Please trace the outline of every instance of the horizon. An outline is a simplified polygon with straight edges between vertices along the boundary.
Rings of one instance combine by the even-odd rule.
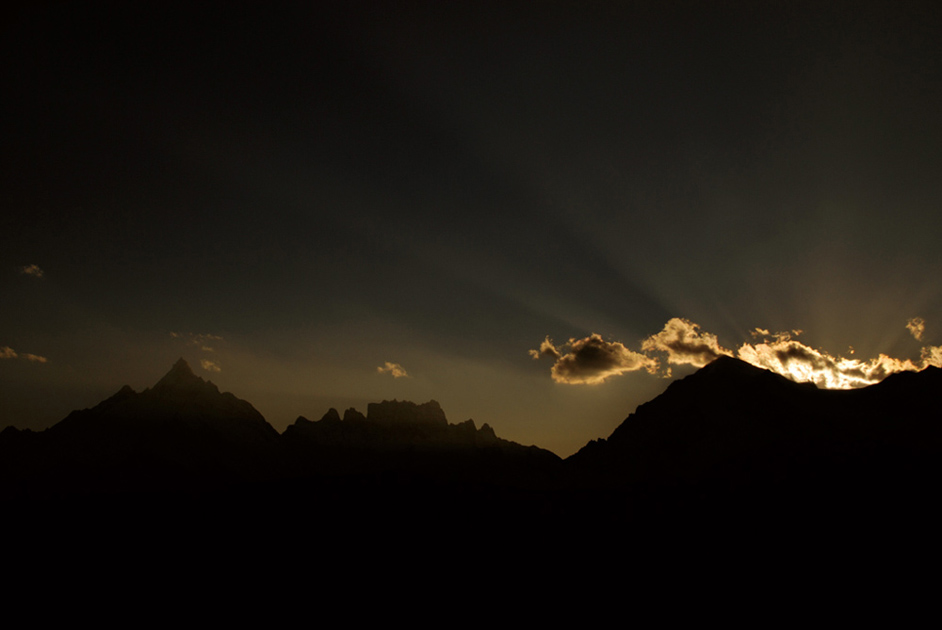
[[[0,426],[40,429],[97,403],[125,384],[139,392],[179,356],[222,389],[252,403],[280,433],[299,416],[318,419],[328,408],[359,408],[375,400],[438,400],[451,422],[489,423],[504,439],[541,446],[563,457],[613,430],[640,405],[717,356],[731,356],[818,386],[859,388],[897,371],[942,365],[941,251],[942,77],[941,7],[919,2],[801,3],[519,3],[347,3],[336,6],[227,2],[225,9],[144,2],[128,6],[44,2],[20,8],[2,21],[0,77],[6,87],[0,201]]]
[[[337,412],[337,417],[341,417],[343,413],[351,409],[360,413],[368,419],[370,407],[378,404],[393,403],[408,403],[419,407],[433,403],[439,407],[447,420],[448,424],[454,426],[464,421],[448,418],[447,409],[434,399],[419,401],[392,398],[388,399],[368,401],[362,408],[352,407],[339,408],[333,407],[326,408],[323,413],[313,417],[298,415],[295,420],[280,428],[274,426],[264,414],[260,412],[264,420],[275,429],[279,435],[284,434],[287,428],[302,419],[315,422],[319,421],[333,412]],[[231,394],[255,407],[251,400],[245,399],[236,392],[231,392],[221,388],[209,378],[196,373],[186,358],[181,355],[167,372],[156,380],[153,385],[140,389],[130,388],[137,394],[142,394],[150,390],[169,375],[179,371],[181,365],[186,368],[187,373],[201,382],[214,386],[220,394]],[[783,377],[792,382],[817,385],[811,381],[796,381],[788,375],[760,365],[756,365],[740,358],[727,354],[721,354],[696,370],[721,360],[729,360],[743,364],[755,369],[769,372]],[[563,459],[572,455],[590,442],[606,439],[611,436],[607,434],[591,438],[570,453],[561,454],[552,449],[537,443],[520,443],[524,446],[534,446],[552,453]],[[488,421],[474,422],[475,427],[479,429],[486,425],[491,427],[495,432],[498,438],[508,439],[500,433],[499,427],[494,427]],[[909,371],[921,372],[930,368],[942,369],[942,366],[927,364],[916,370],[900,370],[892,374]],[[100,403],[130,387],[126,383],[113,393],[99,401]],[[860,386],[867,387],[879,384],[882,380]],[[623,420],[615,426],[619,426],[636,410],[632,410]],[[58,423],[58,421],[40,429],[30,429],[41,431]],[[683,378],[668,380],[668,384],[674,380],[681,380],[693,374],[686,374]],[[860,387],[850,388],[825,388],[820,389],[857,389]],[[655,398],[666,392],[666,385],[665,390],[656,395]],[[98,404],[83,408],[88,409]],[[78,407],[72,411],[79,411]],[[7,425],[20,429],[14,425]],[[473,418],[467,419],[473,421]]]

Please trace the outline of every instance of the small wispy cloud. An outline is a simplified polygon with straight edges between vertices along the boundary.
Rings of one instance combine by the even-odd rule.
[[[34,264],[30,264],[20,268],[20,273],[26,275],[38,278],[42,278],[44,276],[44,272],[38,265]]]
[[[906,327],[916,340],[922,340],[925,329],[925,321],[920,317],[914,317],[907,321]]]
[[[0,359],[20,359],[32,362],[44,363],[49,362],[47,358],[43,356],[29,353],[18,353],[9,346],[5,346],[0,348]]]
[[[170,332],[170,336],[175,339],[178,339],[189,345],[199,347],[201,351],[214,352],[216,342],[224,340],[222,336],[204,333],[188,333]]]
[[[398,378],[409,377],[407,372],[399,363],[385,362],[384,366],[377,367],[377,372],[381,374],[389,374],[398,379]]]
[[[172,339],[184,344],[188,347],[196,348],[199,352],[206,353],[215,353],[217,344],[223,340],[223,336],[208,333],[176,332],[172,331],[169,334]],[[200,365],[204,370],[212,372],[221,372],[221,367],[217,359],[212,360],[204,358],[200,360]]]
[[[538,348],[539,349],[532,349],[528,351],[531,357],[535,359],[538,359],[542,357],[550,357],[557,360],[561,358],[561,354],[557,349],[548,335]]]

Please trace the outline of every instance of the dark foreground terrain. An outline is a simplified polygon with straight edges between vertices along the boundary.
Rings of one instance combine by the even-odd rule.
[[[248,403],[196,376],[182,359],[154,387],[138,393],[126,387],[93,408],[77,411],[44,432],[5,429],[0,435],[0,482],[7,539],[18,553],[28,554],[54,543],[64,548],[142,549],[172,551],[269,549],[276,557],[367,556],[381,552],[483,561],[482,549],[563,558],[583,553],[600,561],[612,554],[639,559],[675,557],[683,549],[728,549],[730,554],[787,554],[811,548],[849,554],[886,552],[888,541],[913,553],[929,553],[938,535],[939,484],[942,479],[942,431],[937,404],[942,385],[942,369],[892,375],[876,386],[850,391],[820,390],[725,357],[670,385],[662,395],[640,407],[607,438],[593,441],[565,461],[548,451],[503,440],[487,424],[449,423],[437,402],[386,401],[369,405],[367,412],[331,410],[317,421],[300,418],[281,435]]]

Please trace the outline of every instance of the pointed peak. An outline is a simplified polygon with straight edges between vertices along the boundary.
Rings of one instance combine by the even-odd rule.
[[[156,391],[161,391],[171,389],[179,389],[183,388],[188,389],[210,385],[215,389],[215,386],[195,374],[184,359],[180,358],[167,373],[152,389]]]
[[[181,357],[176,361],[168,374],[177,374],[195,376],[195,375],[188,363]]]

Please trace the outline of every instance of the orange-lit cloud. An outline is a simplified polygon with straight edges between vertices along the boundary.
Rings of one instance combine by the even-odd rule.
[[[751,364],[783,375],[797,382],[812,382],[821,387],[832,389],[845,389],[865,386],[878,382],[893,372],[920,369],[913,361],[895,359],[883,354],[868,361],[839,357],[808,346],[794,339],[800,332],[768,334],[768,331],[756,329],[763,341],[755,344],[744,343],[738,350],[738,357]]]
[[[13,349],[8,346],[0,347],[0,359],[13,359],[18,357],[18,355]]]
[[[619,342],[607,342],[596,334],[578,340],[572,339],[562,348],[556,347],[548,336],[537,350],[530,350],[529,354],[535,359],[546,357],[555,360],[550,373],[556,382],[574,384],[598,384],[617,374],[644,369],[650,373],[657,373],[660,363],[655,354],[666,354],[662,375],[671,376],[670,365],[690,365],[702,367],[720,356],[735,356],[748,363],[777,373],[797,382],[811,382],[822,388],[843,389],[862,387],[878,382],[890,374],[903,371],[917,371],[929,366],[942,367],[942,346],[928,346],[921,348],[920,360],[898,359],[882,354],[869,360],[836,356],[798,341],[801,330],[773,333],[766,329],[756,328],[751,334],[758,339],[755,343],[744,343],[734,352],[722,346],[715,335],[702,331],[697,324],[683,318],[673,318],[666,323],[662,331],[643,340],[640,352],[633,352]],[[913,318],[906,325],[917,340],[921,338],[926,324],[921,318]]]
[[[44,276],[44,272],[39,266],[34,264],[30,264],[20,268],[20,273],[34,277],[38,278],[42,278]]]
[[[922,339],[925,329],[925,321],[920,317],[914,317],[907,322],[906,327],[917,341]]]
[[[546,356],[557,360],[561,358],[561,354],[557,349],[548,335],[537,349],[532,349],[528,351],[532,358],[537,359]]]
[[[942,346],[928,346],[921,349],[921,358],[923,366],[933,366],[942,368]]]
[[[395,378],[400,378],[409,376],[406,370],[398,363],[386,362],[384,366],[377,367],[377,373],[386,373],[390,374]]]
[[[551,371],[552,378],[557,382],[572,384],[598,384],[613,376],[626,372],[644,369],[652,373],[657,370],[658,363],[656,359],[630,350],[620,343],[606,341],[596,333],[582,339],[572,339],[560,349],[554,346],[548,336],[538,350],[530,350],[529,354],[536,359],[544,356],[556,359]]]
[[[667,352],[667,364],[678,365],[688,364],[698,367],[704,366],[720,356],[732,356],[732,352],[720,346],[715,335],[700,331],[699,325],[683,318],[672,318],[665,325],[662,331],[645,339],[642,343],[642,351],[646,353],[659,352]]]

